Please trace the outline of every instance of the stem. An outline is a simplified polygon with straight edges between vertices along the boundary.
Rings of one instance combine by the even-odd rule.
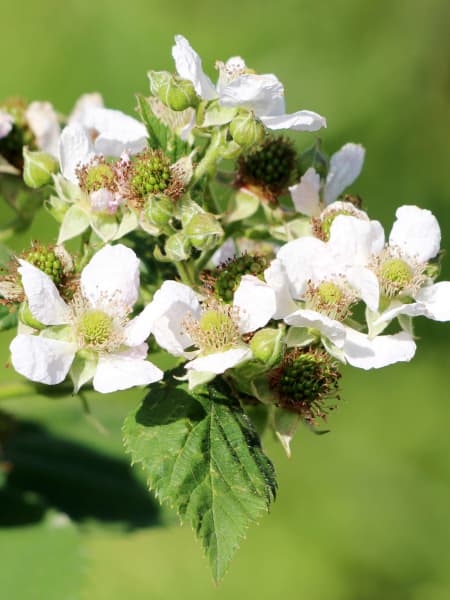
[[[81,393],[78,394],[82,404],[86,419],[91,423],[98,432],[104,435],[109,435],[109,432],[102,424],[92,413],[89,404],[85,395]]]
[[[224,135],[225,137],[225,132],[219,129],[212,134],[210,142],[205,152],[204,156],[196,168],[191,183],[193,184],[197,183],[205,174],[213,174],[219,154],[220,147],[225,142]]]
[[[190,287],[196,287],[196,281],[195,274],[192,269],[192,266],[184,262],[179,261],[174,263],[176,267],[179,276],[182,282]]]

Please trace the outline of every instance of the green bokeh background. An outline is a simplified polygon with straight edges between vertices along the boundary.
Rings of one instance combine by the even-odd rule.
[[[2,593],[9,600],[127,600],[255,597],[264,600],[286,596],[308,600],[445,600],[450,599],[450,390],[450,325],[419,322],[419,346],[415,361],[368,373],[344,369],[342,407],[330,418],[331,434],[316,437],[301,429],[294,443],[294,456],[289,462],[270,438],[265,442],[278,470],[280,492],[271,514],[250,532],[222,585],[215,589],[199,547],[188,527],[180,529],[169,511],[161,513],[156,526],[127,532],[125,527],[104,527],[89,521],[81,529],[54,513],[39,525],[4,530],[0,535],[0,577]],[[13,95],[52,101],[62,112],[68,112],[81,92],[102,91],[108,106],[133,112],[135,91],[147,91],[146,70],[171,68],[170,50],[174,33],[183,33],[202,56],[205,68],[212,76],[214,61],[240,53],[256,71],[276,73],[285,85],[288,110],[307,108],[327,116],[329,128],[320,135],[330,153],[348,141],[362,142],[367,150],[365,167],[353,190],[361,195],[370,213],[389,229],[399,204],[416,203],[435,212],[442,226],[443,247],[450,248],[449,108],[448,29],[450,6],[446,0],[339,0],[333,3],[304,0],[213,2],[85,0],[1,2],[0,98]],[[4,401],[4,407],[46,426],[54,435],[63,436],[120,458],[120,425],[124,415],[137,403],[139,392],[91,399],[93,412],[109,428],[109,436],[101,436],[84,417],[75,398],[54,401],[43,397]],[[18,248],[38,235],[50,240],[56,229],[43,213],[33,230],[15,241]],[[20,380],[10,369],[4,369],[11,334],[0,335],[0,386]],[[309,134],[297,134],[298,147],[310,144]],[[450,279],[450,261],[447,257],[441,277]]]

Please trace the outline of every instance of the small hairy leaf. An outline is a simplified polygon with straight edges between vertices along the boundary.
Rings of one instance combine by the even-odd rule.
[[[146,472],[149,487],[162,503],[167,503],[176,508],[182,522],[190,522],[202,543],[216,581],[223,576],[249,525],[256,522],[267,509],[276,492],[276,481],[272,464],[262,451],[258,437],[250,422],[238,404],[227,397],[228,390],[223,383],[199,387],[194,393],[188,391],[184,385],[175,386],[163,383],[153,387],[138,410],[127,417],[124,426],[124,444],[131,454],[133,463],[140,463]]]

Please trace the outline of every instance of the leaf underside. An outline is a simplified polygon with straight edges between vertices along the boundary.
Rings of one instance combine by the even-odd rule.
[[[262,513],[267,510],[276,493],[276,481],[272,464],[262,451],[259,439],[250,422],[238,404],[228,399],[225,384],[202,387],[200,392],[189,393],[184,385],[176,387],[168,384],[157,384],[149,393],[138,410],[127,417],[124,426],[124,443],[134,463],[140,463],[146,472],[149,487],[162,503],[167,503],[176,508],[182,522],[190,522],[202,543],[216,581],[222,578],[249,525],[258,521]]]

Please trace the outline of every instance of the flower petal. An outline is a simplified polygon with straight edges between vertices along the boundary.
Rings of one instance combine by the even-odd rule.
[[[153,300],[138,317],[131,321],[127,329],[127,338],[133,345],[141,339],[145,339],[151,331],[160,346],[175,356],[181,356],[185,355],[184,349],[192,345],[192,340],[183,327],[183,322],[190,314],[194,319],[200,317],[200,304],[194,291],[186,285],[173,281],[165,281],[161,287],[155,294]]]
[[[237,107],[243,107],[254,111],[255,115],[259,117],[263,115],[281,115],[284,111],[284,90],[283,86],[276,76],[272,74],[265,74],[261,75],[253,74],[244,74],[233,80],[221,89],[219,100],[220,106]]]
[[[93,154],[93,147],[87,131],[81,125],[73,124],[64,128],[59,139],[59,156],[61,171],[64,177],[73,183],[78,184],[78,179],[75,172],[78,166],[88,163]]]
[[[347,280],[357,293],[359,298],[363,300],[370,310],[374,311],[378,310],[380,292],[378,279],[372,271],[366,268],[357,266],[347,269],[345,275]]]
[[[438,321],[450,321],[450,282],[444,281],[433,285],[422,288],[416,295],[416,300],[424,305],[425,310],[423,314],[429,318]]]
[[[93,381],[93,386],[96,391],[103,393],[108,393],[129,388],[140,385],[147,385],[162,379],[165,374],[160,369],[145,359],[147,352],[147,345],[142,343],[141,347],[131,349],[119,354],[107,354],[100,356]]]
[[[123,245],[119,244],[114,246],[108,245],[95,254],[81,274],[80,285],[84,295],[94,306],[110,301],[128,308],[127,314],[137,301],[139,289],[139,260],[133,250]]]
[[[68,124],[77,123],[82,125],[85,121],[85,115],[87,111],[93,108],[102,108],[104,105],[103,99],[101,93],[96,92],[84,94],[78,98],[72,111],[68,119]]]
[[[313,310],[305,309],[300,309],[284,318],[284,321],[289,325],[291,325],[317,329],[335,345],[340,349],[343,345],[346,333],[346,328],[340,322],[333,320],[326,316]]]
[[[68,323],[69,315],[69,309],[66,303],[62,299],[52,279],[45,273],[36,267],[24,260],[18,259],[21,266],[17,269],[22,277],[22,283],[28,302],[29,307],[32,314],[39,322],[45,325],[58,325]]]
[[[225,372],[226,370],[252,358],[252,353],[249,347],[244,348],[236,348],[221,352],[199,357],[185,364],[185,369],[191,369],[202,372],[208,372],[218,374]]]
[[[317,113],[307,110],[302,110],[289,114],[267,115],[261,115],[260,118],[264,125],[271,130],[287,129],[297,131],[304,131],[313,132],[328,126],[325,118]]]
[[[97,107],[88,109],[83,114],[83,124],[86,128],[99,132],[94,143],[96,153],[111,156],[117,157],[121,156],[123,152],[134,154],[139,152],[145,148],[147,144],[147,130],[143,124],[130,116],[123,113],[121,111]]]
[[[366,335],[347,327],[346,330],[346,337],[343,349],[346,360],[353,366],[367,370],[374,368],[380,368],[398,362],[410,361],[414,356],[416,348],[416,344],[410,335],[405,332],[401,332],[394,335],[384,335],[371,339]]]
[[[53,106],[48,102],[32,102],[27,109],[25,115],[29,125],[36,138],[38,148],[56,157],[58,156],[58,143],[60,135],[60,127],[57,114]]]
[[[360,174],[364,160],[365,150],[362,145],[351,143],[347,143],[331,157],[330,164],[325,187],[324,198],[327,205],[334,201]]]
[[[320,199],[319,195],[320,185],[320,177],[312,166],[310,167],[301,178],[299,183],[289,188],[293,202],[297,211],[308,216],[318,216],[320,213]]]
[[[367,266],[372,256],[379,253],[384,248],[384,232],[383,228],[379,222],[374,220],[368,221],[351,216],[343,215],[338,215],[333,221],[330,230],[330,235],[328,245],[330,252],[334,255],[336,263],[345,267],[360,266]]]
[[[291,241],[281,247],[277,255],[277,259],[281,262],[285,270],[290,286],[290,292],[294,298],[301,298],[305,292],[308,280],[315,280],[317,274],[319,278],[329,271],[330,257],[325,243],[316,238],[310,237],[305,237]]]
[[[179,76],[192,82],[197,93],[202,98],[208,100],[214,99],[217,95],[215,88],[211,81],[204,73],[202,67],[202,62],[199,56],[190,45],[187,39],[180,35],[175,35],[175,44],[172,48],[172,54],[175,64]]]
[[[420,208],[412,205],[405,205],[398,208],[396,212],[396,220],[392,228],[389,239],[389,244],[398,247],[409,257],[420,262],[425,262],[434,257],[438,254],[440,248],[441,238],[441,231],[437,220],[429,210]]]
[[[274,291],[276,299],[276,310],[272,317],[275,319],[279,319],[295,311],[297,307],[290,294],[289,283],[285,270],[281,261],[277,259],[274,259],[264,273],[265,278],[267,282]]]
[[[12,363],[16,371],[32,381],[53,385],[60,383],[64,380],[70,368],[75,356],[76,346],[73,344],[45,337],[30,335],[18,335],[13,340],[10,347]]]
[[[275,292],[268,284],[256,277],[251,275],[244,275],[241,279],[240,283],[234,294],[233,306],[239,308],[239,327],[240,333],[248,333],[265,326],[275,313],[277,305]]]

